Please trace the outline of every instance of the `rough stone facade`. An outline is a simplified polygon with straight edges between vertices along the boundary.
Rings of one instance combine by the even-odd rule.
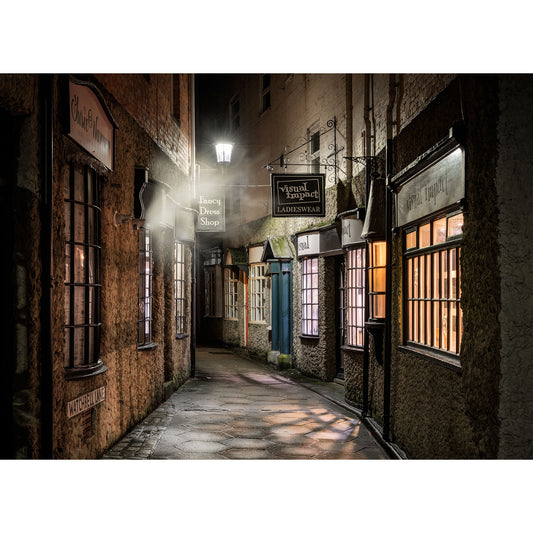
[[[192,281],[190,273],[192,261],[192,242],[185,242],[185,292],[186,308],[185,335],[176,335],[172,254],[175,236],[173,229],[153,226],[153,348],[138,350],[138,283],[139,232],[129,223],[115,226],[115,213],[132,215],[134,211],[134,179],[136,167],[148,168],[149,178],[166,185],[187,204],[190,192],[190,168],[192,147],[189,96],[187,85],[182,86],[182,127],[177,123],[170,106],[172,86],[171,75],[157,75],[148,82],[143,75],[108,75],[82,77],[94,90],[116,123],[115,136],[114,169],[110,170],[66,136],[68,94],[65,89],[68,76],[50,75],[50,94],[43,75],[0,76],[0,110],[15,126],[13,148],[24,148],[24,157],[13,161],[15,149],[6,154],[12,162],[8,176],[19,184],[14,191],[15,207],[11,224],[13,231],[13,274],[16,280],[13,302],[15,340],[8,378],[13,382],[3,402],[11,402],[13,441],[5,456],[68,458],[97,458],[160,403],[168,392],[180,386],[190,375],[190,348]],[[107,369],[104,373],[81,379],[65,379],[65,206],[63,185],[73,163],[87,166],[101,176],[101,323],[100,356]],[[49,95],[54,111],[52,116],[53,146],[51,192],[52,202],[51,251],[46,249],[40,223],[47,207],[41,203],[43,158],[49,156],[44,137],[42,95]],[[69,418],[67,402],[105,386],[105,400],[85,411]],[[46,307],[43,293],[49,289],[42,282],[43,265],[51,260],[50,308]],[[51,355],[42,344],[42,329],[51,323]],[[50,375],[45,372],[47,357],[51,357]],[[181,76],[182,82],[188,84],[189,76]]]

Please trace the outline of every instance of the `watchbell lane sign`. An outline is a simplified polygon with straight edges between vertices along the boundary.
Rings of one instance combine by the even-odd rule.
[[[201,192],[199,196],[198,204],[199,214],[198,216],[197,231],[202,232],[221,232],[225,231],[225,196],[223,190],[217,190]]]
[[[271,174],[272,194],[272,217],[301,217],[305,216],[320,217],[325,217],[325,174]]]
[[[67,403],[67,413],[69,419],[84,412],[90,409],[96,405],[104,401],[106,396],[106,387],[104,386],[82,395]]]
[[[396,194],[397,227],[400,227],[460,201],[465,197],[465,183],[463,157],[463,152],[460,146],[429,167],[423,170],[407,181]]]
[[[100,161],[109,169],[113,171],[114,145],[114,128],[97,96],[90,87],[75,83],[69,79],[69,131],[68,135],[94,157]]]

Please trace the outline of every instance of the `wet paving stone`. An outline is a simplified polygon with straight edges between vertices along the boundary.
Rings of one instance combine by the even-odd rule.
[[[270,369],[255,362],[235,355],[228,351],[196,349],[197,377],[186,383],[111,449],[103,458],[110,459],[240,460],[273,459],[383,459],[387,457],[370,433],[350,411],[337,406],[313,391],[282,378],[277,378]]]

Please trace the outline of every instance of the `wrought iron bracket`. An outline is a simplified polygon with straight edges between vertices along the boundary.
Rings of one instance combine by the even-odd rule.
[[[354,162],[354,163],[361,164],[368,168],[372,177],[378,176],[378,161],[376,156],[361,156],[349,157],[345,156],[344,159],[348,159]]]
[[[327,121],[326,127],[319,130],[320,137],[333,131],[333,143],[328,144],[329,155],[319,159],[318,165],[325,168],[325,173],[331,173],[327,177],[328,181],[337,184],[339,180],[339,172],[346,173],[341,164],[346,162],[340,162],[338,155],[346,148],[337,146],[337,120],[335,116],[334,118]],[[298,147],[286,152],[263,167],[272,172],[277,167],[286,169],[290,166],[306,166],[317,159],[310,157],[307,150],[299,151],[310,144],[311,138],[301,137],[303,142]],[[300,162],[296,163],[291,162],[291,154],[297,155]]]

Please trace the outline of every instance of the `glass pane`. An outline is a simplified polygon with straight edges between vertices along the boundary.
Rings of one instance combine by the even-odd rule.
[[[64,306],[65,314],[65,324],[70,324],[70,297],[71,287],[66,285],[65,290],[65,302]]]
[[[445,250],[441,252],[441,298],[448,299],[448,252],[449,251]]]
[[[96,328],[91,327],[86,330],[86,334],[88,335],[88,356],[89,362],[95,362],[95,340]]]
[[[386,266],[386,242],[380,242],[372,242],[373,254],[373,263],[371,266],[375,267],[378,266]]]
[[[448,317],[448,302],[442,302],[442,337],[441,348],[448,351],[448,330],[449,326]]]
[[[317,304],[318,302],[318,289],[313,289],[312,292],[312,302],[313,304]]]
[[[419,289],[420,291],[420,298],[425,298],[425,289],[426,285],[425,280],[425,260],[424,256],[420,256],[422,257],[419,257],[420,277]]]
[[[314,320],[313,319],[312,326],[312,334],[314,335],[318,335],[318,322]]]
[[[431,275],[432,271],[431,262],[431,254],[430,256],[429,254],[425,256],[426,265],[425,272],[425,282],[426,286],[425,290],[426,298],[431,298]]]
[[[433,305],[433,346],[438,348],[440,345],[440,321],[439,308],[440,302],[434,302]]]
[[[311,281],[313,289],[318,287],[318,274],[312,274],[312,279]]]
[[[70,330],[71,329],[67,328],[64,331],[64,366],[66,367],[70,366]]]
[[[422,344],[425,343],[425,333],[426,329],[425,324],[425,315],[424,304],[423,300],[418,302],[419,306],[419,329],[420,341]]]
[[[438,299],[440,296],[440,267],[439,258],[440,256],[438,252],[433,254],[433,298]]]
[[[93,208],[88,208],[87,213],[87,238],[86,242],[89,244],[97,244],[96,239],[96,226],[95,222],[96,214],[96,210]]]
[[[385,295],[373,295],[374,309],[373,317],[376,318],[385,318]]]
[[[73,345],[74,353],[74,366],[79,366],[84,364],[85,346],[85,328],[75,328],[74,333],[74,347]]]
[[[66,199],[70,198],[70,172],[67,172],[64,177],[63,190],[64,198]]]
[[[86,267],[86,262],[85,251],[84,247],[79,245],[74,245],[74,283],[85,283]]]
[[[413,296],[414,298],[418,298],[419,292],[418,288],[419,284],[418,279],[419,279],[418,264],[418,257],[413,258],[413,265],[414,270],[413,275],[414,275],[413,282]]]
[[[386,268],[376,268],[372,270],[373,280],[373,292],[385,292],[386,286]]]
[[[65,282],[70,284],[71,280],[71,245],[67,245],[66,247],[65,266]]]
[[[65,228],[65,237],[67,241],[71,241],[71,212],[72,204],[69,202],[65,202],[64,208]]]
[[[451,302],[450,305],[450,351],[457,352],[457,344],[456,346],[457,338],[457,305],[455,302]]]
[[[425,304],[426,316],[426,344],[431,345],[432,345],[432,333],[431,329],[432,324],[431,315],[431,302],[426,300]]]
[[[416,248],[416,234],[417,236],[416,230],[415,230],[408,233],[406,235],[406,249]]]
[[[452,248],[449,252],[450,258],[450,299],[457,299],[457,271],[456,256],[457,250]]]
[[[85,287],[74,287],[74,324],[78,325],[86,323],[85,308]]]
[[[446,218],[444,217],[433,222],[433,244],[443,243],[446,239]]]
[[[77,242],[85,242],[85,207],[78,204],[74,204],[74,240]]]
[[[461,213],[448,218],[448,237],[453,237],[451,236],[459,235],[463,233],[463,214]]]
[[[95,202],[94,193],[95,182],[94,175],[94,171],[90,169],[87,169],[88,181],[88,186],[87,203],[92,204],[96,203]]]
[[[76,201],[83,202],[85,201],[85,182],[81,167],[74,167],[74,198]]]
[[[407,295],[410,300],[413,296],[413,287],[412,270],[412,266],[413,260],[412,259],[408,259],[407,264],[407,288],[408,286]]]
[[[409,300],[408,305],[408,340],[413,340],[413,302]]]
[[[430,227],[431,227],[430,223],[428,223],[419,227],[419,248],[428,247],[431,243],[431,238]]]
[[[412,339],[413,341],[418,342],[419,337],[418,334],[418,301],[415,300],[413,303],[413,335]]]
[[[462,339],[463,328],[462,319],[462,310],[460,304],[459,305],[458,309],[459,317],[459,327],[458,342],[458,346],[460,352],[460,348]]]

